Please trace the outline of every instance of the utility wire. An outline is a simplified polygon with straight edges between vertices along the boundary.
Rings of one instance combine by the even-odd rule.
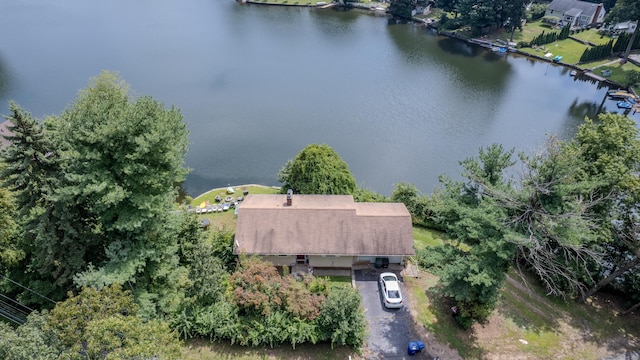
[[[43,298],[49,301],[54,304],[58,303],[57,302],[25,286],[21,284],[20,284],[13,280],[1,274],[0,275],[0,276],[21,287]]]

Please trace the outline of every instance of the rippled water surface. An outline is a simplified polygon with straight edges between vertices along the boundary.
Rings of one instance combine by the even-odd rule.
[[[192,170],[184,186],[192,196],[214,187],[248,183],[277,185],[277,172],[306,145],[320,142],[332,146],[347,163],[360,185],[389,196],[396,182],[410,182],[429,194],[441,173],[456,177],[459,161],[477,154],[479,148],[495,142],[524,151],[536,151],[549,133],[569,138],[585,116],[593,116],[599,111],[617,111],[615,103],[604,99],[606,89],[589,82],[575,81],[564,68],[509,55],[503,56],[437,35],[418,25],[392,23],[385,18],[357,11],[242,5],[230,0],[151,1],[99,0],[35,1],[1,1],[0,50],[0,110],[6,115],[8,99],[13,99],[37,117],[60,113],[88,83],[89,79],[105,69],[119,72],[135,91],[181,109],[190,130],[190,148],[185,162]]]

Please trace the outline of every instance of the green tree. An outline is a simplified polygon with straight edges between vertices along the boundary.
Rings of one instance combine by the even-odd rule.
[[[411,0],[393,0],[390,4],[389,9],[389,13],[396,17],[406,19],[410,19],[412,15],[412,11],[414,10],[414,2]]]
[[[28,318],[26,323],[14,329],[5,323],[0,321],[0,358],[7,360],[30,360],[34,359],[45,360],[61,360],[70,358],[70,356],[64,356],[65,350],[55,332],[48,328],[46,315],[41,314],[37,312],[33,312]]]
[[[503,285],[506,274],[515,256],[516,245],[510,242],[511,230],[504,224],[508,213],[490,197],[484,194],[490,188],[510,193],[508,183],[501,178],[505,168],[512,164],[511,157],[512,151],[506,152],[499,145],[494,145],[486,150],[480,149],[480,157],[467,159],[461,162],[466,183],[441,177],[443,189],[435,192],[432,199],[433,221],[446,231],[455,242],[446,244],[438,250],[441,263],[438,273],[443,294],[452,300],[458,311],[457,321],[464,328],[468,328],[475,322],[481,322],[487,319],[496,305],[499,289]]]
[[[71,213],[75,210],[57,206],[48,197],[58,186],[61,175],[58,160],[57,150],[48,132],[27,112],[11,101],[9,105],[11,113],[7,118],[12,124],[8,128],[13,132],[13,136],[5,136],[11,143],[3,152],[2,157],[6,164],[0,176],[4,185],[15,194],[16,216],[18,227],[17,249],[25,255],[22,262],[10,270],[12,278],[30,287],[38,292],[54,298],[61,298],[66,291],[57,289],[61,285],[69,287],[74,272],[80,269],[77,259],[83,257],[83,252],[77,251],[77,237],[62,237],[55,220]],[[27,303],[41,303],[41,298],[33,297],[31,292],[24,292],[21,300]],[[70,220],[67,224],[66,234],[77,231],[83,224]],[[47,236],[42,235],[46,232],[57,234],[58,241],[53,241]],[[66,243],[66,248],[58,247],[53,244]],[[66,256],[64,264],[57,261]],[[23,289],[16,288],[16,294]]]
[[[626,21],[638,21],[640,24],[640,2],[633,0],[617,0],[614,7],[606,14],[605,22],[613,24]],[[626,49],[621,63],[625,63],[628,59],[630,53],[635,40],[638,35],[639,30],[637,26]]]
[[[599,239],[597,250],[603,253],[604,260],[593,265],[596,279],[588,284],[592,287],[581,297],[585,299],[623,276],[633,277],[639,271],[640,257],[640,243],[638,237],[637,217],[640,198],[640,140],[635,122],[625,116],[617,114],[604,114],[599,116],[598,121],[586,119],[570,145],[581,156],[585,176],[595,182],[599,193],[611,195],[593,210],[599,221],[597,226]]]
[[[7,268],[15,265],[22,259],[23,253],[18,247],[15,240],[16,234],[16,224],[14,220],[14,214],[15,208],[13,202],[13,198],[8,190],[0,186],[0,269],[0,273],[4,272]]]
[[[356,348],[360,348],[366,337],[366,320],[361,305],[361,299],[359,294],[356,289],[349,287],[337,287],[332,289],[322,307],[320,314],[315,321],[318,327],[319,335],[319,340],[331,342],[332,347],[336,345],[347,345]]]
[[[172,332],[167,323],[155,320],[144,323],[140,317],[115,315],[104,319],[93,320],[87,325],[85,334],[86,344],[86,359],[103,359],[107,360],[155,358],[171,360],[181,358],[181,345],[174,332]]]
[[[85,288],[77,295],[70,294],[68,299],[60,303],[49,313],[47,327],[56,333],[61,343],[68,349],[67,353],[70,358],[109,359],[118,359],[149,358],[157,356],[163,359],[179,359],[181,346],[176,334],[170,330],[166,323],[158,321],[145,322],[137,315],[138,307],[134,302],[131,292],[125,291],[118,285],[105,287],[99,291],[89,288]]]
[[[459,0],[435,0],[435,5],[436,7],[441,9],[446,12],[453,12],[455,17],[459,16],[458,15],[457,7],[459,3]]]
[[[295,193],[304,194],[353,194],[356,189],[356,182],[347,165],[333,149],[327,145],[312,144],[308,146],[299,153],[293,161],[288,161],[284,167],[280,172],[278,178],[282,184],[282,192],[286,193],[289,188]]]
[[[406,183],[397,183],[391,197],[391,201],[396,202],[400,202],[405,205],[412,216],[412,222],[415,224],[419,224],[427,226],[433,226],[434,224],[428,221],[431,217],[428,197],[419,192],[415,185]]]
[[[510,41],[513,41],[514,34],[516,29],[522,30],[522,25],[524,20],[526,20],[526,7],[529,2],[525,0],[514,0],[510,1],[505,1],[503,9],[503,19],[507,21],[505,23],[506,30],[511,33],[510,37]]]
[[[100,287],[108,284],[130,282],[134,284],[136,296],[148,313],[172,306],[177,302],[167,298],[170,289],[181,286],[187,271],[178,267],[177,244],[178,221],[170,211],[177,192],[176,185],[184,179],[186,172],[183,161],[187,145],[187,129],[179,111],[175,108],[165,109],[162,104],[147,96],[134,99],[129,93],[128,86],[113,73],[104,72],[96,78],[60,116],[47,119],[47,128],[58,146],[64,178],[52,194],[48,195],[53,204],[39,223],[49,222],[52,226],[42,226],[41,242],[57,252],[38,267],[53,265],[68,278],[73,278],[78,285]],[[154,287],[158,292],[148,292]]]
[[[14,134],[10,136],[1,135],[10,141],[10,145],[3,151],[2,156],[7,166],[2,169],[1,176],[3,185],[8,187],[16,196],[16,205],[19,217],[23,221],[27,221],[30,212],[45,201],[45,194],[49,193],[55,185],[58,171],[56,162],[56,150],[51,141],[37,121],[27,112],[14,102],[10,102],[9,107],[11,114],[4,117],[12,124],[7,127]]]
[[[639,83],[640,83],[640,71],[632,70],[631,70],[626,73],[627,87],[632,87]]]
[[[527,11],[527,19],[530,20],[534,21],[539,19],[543,17],[546,11],[547,5],[548,4],[536,3],[532,3],[529,7]]]

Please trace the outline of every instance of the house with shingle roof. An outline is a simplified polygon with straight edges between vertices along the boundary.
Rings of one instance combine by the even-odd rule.
[[[545,18],[557,18],[560,25],[564,26],[568,24],[573,27],[576,26],[588,26],[603,22],[606,11],[602,3],[598,4],[577,0],[553,0],[547,7],[545,14]]]
[[[238,208],[234,249],[235,254],[257,255],[277,266],[288,266],[292,268],[301,264],[314,269],[351,269],[354,265],[374,263],[378,257],[388,258],[390,264],[405,264],[406,258],[414,254],[411,216],[403,203],[366,203],[354,202],[352,195],[334,195],[250,194]]]

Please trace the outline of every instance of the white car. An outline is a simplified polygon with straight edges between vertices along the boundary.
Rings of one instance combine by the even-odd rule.
[[[393,273],[389,272],[385,272],[380,274],[379,279],[380,288],[383,294],[384,307],[388,308],[399,308],[403,307],[403,300],[397,276]]]

